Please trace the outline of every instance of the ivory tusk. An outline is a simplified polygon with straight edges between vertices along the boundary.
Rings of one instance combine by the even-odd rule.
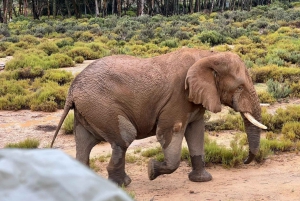
[[[258,127],[262,129],[267,129],[267,127],[259,122],[249,113],[243,113],[246,118],[253,124]]]

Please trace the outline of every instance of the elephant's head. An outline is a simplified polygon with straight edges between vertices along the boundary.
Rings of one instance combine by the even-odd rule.
[[[250,77],[244,63],[243,62],[238,55],[228,52],[223,53],[218,53],[208,57],[203,58],[198,61],[192,66],[189,69],[186,77],[185,88],[189,90],[189,100],[197,104],[202,104],[207,109],[215,113],[221,111],[221,104],[229,106],[242,115],[244,122],[249,143],[249,155],[244,163],[250,163],[258,152],[259,150],[260,136],[261,128],[267,128],[260,123],[261,119],[261,110],[259,100]]]

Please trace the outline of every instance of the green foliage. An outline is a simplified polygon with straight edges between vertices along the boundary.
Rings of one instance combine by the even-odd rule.
[[[67,46],[73,46],[74,44],[74,40],[71,38],[65,38],[57,42],[56,41],[56,45],[59,47],[57,48],[61,48]]]
[[[272,114],[271,114],[267,112],[266,108],[262,108],[262,123],[268,127],[268,130],[275,132],[277,132],[277,133],[281,131],[284,124],[288,122],[295,122],[300,121],[300,106],[296,105],[294,106],[287,106],[287,108],[278,108],[273,116]]]
[[[226,40],[223,35],[214,30],[210,31],[204,31],[199,35],[199,39],[204,43],[208,43],[212,45],[212,46],[221,44],[226,42]]]
[[[125,161],[128,163],[136,163],[139,159],[137,156],[129,153],[127,153],[125,157]]]
[[[245,131],[244,124],[243,120],[240,114],[233,112],[231,115],[230,113],[217,120],[211,121],[212,122],[207,122],[205,126],[206,130],[212,131],[229,130],[235,130],[237,129],[241,131]]]
[[[72,112],[70,112],[67,116],[62,126],[62,128],[65,134],[73,134],[74,124],[74,113]]]
[[[266,83],[268,88],[267,88],[269,93],[276,99],[285,98],[291,93],[291,89],[290,88],[287,84],[283,83],[279,83],[278,81],[274,81],[271,79],[266,82],[268,83]]]
[[[238,136],[233,140],[232,140],[230,144],[230,148],[227,148],[223,146],[217,144],[216,141],[206,140],[205,147],[205,159],[206,163],[212,163],[221,164],[225,166],[226,167],[235,167],[242,164],[243,163],[243,159],[247,156],[247,152],[239,142]]]
[[[283,125],[282,129],[282,133],[286,139],[289,139],[293,141],[300,140],[300,122],[287,122]]]
[[[92,51],[90,48],[86,47],[74,47],[74,48],[69,51],[68,51],[67,55],[73,58],[80,56],[82,56],[85,60],[89,60],[96,59],[100,58],[100,55]]]
[[[142,151],[141,154],[143,157],[149,157],[147,158],[152,157],[156,155],[157,155],[162,152],[162,150],[161,146],[159,146],[155,148],[152,148]]]
[[[83,63],[84,61],[84,57],[80,56],[78,56],[74,58],[75,63]]]
[[[165,40],[167,41],[163,41],[161,44],[161,46],[166,46],[170,48],[174,48],[178,47],[177,41],[175,40]]]
[[[72,62],[72,58],[64,54],[56,53],[57,54],[53,54],[50,56],[50,60],[53,60],[57,62],[59,67],[61,68],[66,67],[71,67],[75,66],[73,60]]]
[[[269,65],[264,67],[260,67],[252,68],[251,71],[253,81],[259,83],[264,83],[268,81],[269,79],[273,79],[275,81],[283,81],[281,82],[288,81],[298,81],[300,78],[300,69],[298,68],[279,67],[275,65]]]
[[[63,85],[67,83],[69,83],[73,80],[73,76],[72,73],[66,71],[56,70],[47,70],[43,76],[42,79],[42,81],[46,82],[49,81],[53,81],[59,84],[59,85]]]
[[[45,42],[40,44],[39,46],[38,44],[38,48],[42,50],[48,55],[55,54],[53,53],[58,53],[59,51],[59,50],[58,46],[54,43],[49,41],[50,42]]]
[[[300,98],[300,81],[296,82],[291,83],[290,87],[292,92],[291,91],[291,96],[294,97]]]
[[[10,143],[5,146],[5,148],[13,148],[28,149],[33,149],[38,148],[38,147],[40,144],[39,140],[35,139],[28,138],[23,141],[16,143]]]
[[[276,102],[276,99],[268,92],[258,92],[258,97],[261,103],[268,103],[272,104],[272,103]]]
[[[68,86],[66,85],[61,86],[57,83],[52,81],[49,81],[43,85],[31,96],[33,96],[30,102],[30,106],[31,110],[36,111],[42,111],[51,112],[56,111],[57,108],[62,109],[64,105],[67,93]]]

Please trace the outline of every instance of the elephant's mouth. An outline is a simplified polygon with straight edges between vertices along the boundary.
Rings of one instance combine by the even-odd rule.
[[[249,113],[243,113],[246,118],[254,125],[262,129],[267,129],[267,126],[266,126],[259,122]]]

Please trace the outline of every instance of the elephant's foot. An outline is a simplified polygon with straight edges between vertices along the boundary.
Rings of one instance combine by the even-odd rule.
[[[110,176],[107,178],[120,186],[127,186],[131,183],[131,179],[125,172],[125,176],[121,177],[116,175],[118,175],[119,174],[112,175],[114,176]]]
[[[154,180],[156,178],[160,175],[165,174],[170,174],[175,171],[178,167],[179,166],[179,162],[178,162],[174,164],[168,164],[165,162],[159,162],[153,159],[150,159],[148,165],[148,176],[150,180]]]
[[[212,180],[212,177],[210,173],[205,170],[205,165],[204,160],[202,156],[191,156],[191,160],[193,169],[192,172],[189,173],[189,179],[194,182],[206,182]]]
[[[211,174],[204,169],[205,170],[199,171],[193,170],[193,171],[189,173],[189,180],[195,182],[206,182],[212,180],[212,178]]]
[[[157,160],[151,159],[150,159],[148,163],[148,176],[150,180],[154,180],[156,178],[160,175],[155,167],[158,166],[154,164],[159,162],[155,161]]]

